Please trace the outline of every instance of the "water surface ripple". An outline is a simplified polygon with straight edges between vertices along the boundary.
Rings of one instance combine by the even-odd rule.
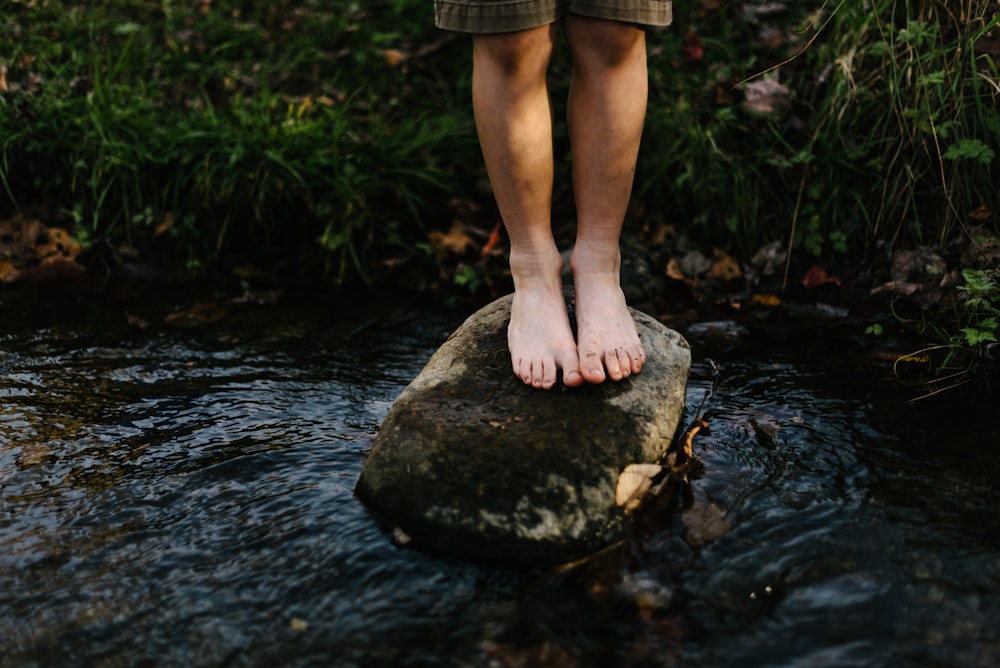
[[[0,303],[0,666],[101,665],[574,666],[776,666],[991,665],[1000,658],[1000,543],[997,529],[997,427],[976,416],[943,415],[907,405],[838,356],[749,345],[726,352],[696,350],[688,396],[689,416],[716,379],[708,352],[721,363],[718,392],[705,404],[712,428],[695,442],[705,470],[690,488],[695,508],[713,508],[717,532],[697,540],[695,514],[672,513],[623,560],[598,572],[559,574],[476,565],[395,546],[387,529],[352,496],[357,475],[388,406],[463,315],[414,305],[325,310],[300,306],[247,309],[209,328],[130,330],[116,306],[101,306],[38,319]]]

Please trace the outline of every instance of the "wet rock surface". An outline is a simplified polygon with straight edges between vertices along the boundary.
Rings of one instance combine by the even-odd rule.
[[[625,525],[624,513],[615,503],[615,487],[619,474],[628,464],[654,461],[667,450],[681,420],[691,352],[685,339],[647,315],[632,311],[649,358],[641,374],[617,383],[542,391],[527,387],[512,374],[505,338],[511,303],[508,295],[473,314],[432,357],[424,369],[392,404],[355,488],[361,500],[419,544],[449,553],[508,562],[562,562],[586,555],[620,538]]]

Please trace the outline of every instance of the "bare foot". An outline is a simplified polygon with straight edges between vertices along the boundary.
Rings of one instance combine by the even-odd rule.
[[[613,263],[593,262],[581,252],[574,252],[573,260],[579,365],[584,379],[591,383],[601,383],[607,378],[617,381],[640,372],[646,360],[646,354],[619,283],[619,258],[616,250]]]
[[[561,369],[564,385],[575,387],[582,385],[585,380],[580,373],[576,346],[570,326],[560,275],[563,261],[554,247],[543,259],[511,255],[511,269],[515,287],[508,330],[508,346],[511,354],[513,371],[524,383],[540,389],[551,389],[556,383]]]

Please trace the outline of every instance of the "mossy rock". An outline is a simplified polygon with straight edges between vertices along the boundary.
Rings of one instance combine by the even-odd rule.
[[[682,417],[690,359],[689,344],[677,333],[638,311],[632,311],[648,358],[641,373],[622,381],[545,391],[526,386],[512,373],[506,339],[511,299],[508,295],[474,313],[445,343],[390,408],[356,486],[359,498],[421,545],[462,556],[518,563],[558,563],[585,556],[620,538],[627,522],[623,510],[616,504],[615,489],[619,474],[629,464],[657,461],[669,447]]]

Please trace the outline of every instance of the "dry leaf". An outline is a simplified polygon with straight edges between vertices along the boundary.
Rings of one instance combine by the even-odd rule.
[[[481,252],[481,257],[485,257],[490,254],[495,250],[501,238],[501,234],[502,223],[497,222],[492,230],[488,239]]]
[[[382,52],[386,61],[390,66],[395,67],[406,61],[410,55],[403,51],[396,49],[387,49]]]
[[[781,301],[780,298],[772,294],[753,294],[751,300],[752,303],[759,306],[770,307],[776,307],[781,305]]]
[[[983,221],[990,219],[992,216],[993,212],[991,208],[985,204],[982,204],[974,210],[968,213],[968,217],[974,220]]]
[[[662,472],[663,468],[660,464],[629,464],[619,476],[616,487],[616,505],[624,506],[627,511],[636,508],[651,487],[653,478]]]
[[[680,457],[676,458],[672,467],[676,472],[687,468],[694,459],[693,448],[693,440],[697,433],[704,429],[708,429],[709,423],[704,419],[697,417],[681,438],[680,445]]]
[[[802,280],[802,285],[807,289],[813,289],[825,285],[831,285],[840,286],[841,282],[838,278],[828,275],[825,270],[817,265],[813,265],[806,273]]]
[[[666,267],[665,274],[668,278],[679,281],[683,281],[686,280],[680,265],[675,258],[670,258]]]
[[[1000,241],[986,225],[972,226],[968,231],[968,245],[962,253],[960,260],[964,266],[976,268],[996,267],[1000,262]]]
[[[71,258],[75,257],[81,252],[81,247],[65,229],[55,227],[51,227],[46,229],[36,246],[36,253],[39,258],[44,258],[56,255],[62,255]]]
[[[770,79],[759,79],[747,83],[744,87],[744,95],[743,108],[749,112],[761,115],[781,115],[790,108],[790,92],[788,88],[776,80]]]
[[[175,218],[171,212],[167,212],[163,216],[161,221],[156,226],[154,230],[154,236],[158,237],[169,231],[175,225]]]
[[[713,263],[707,275],[708,278],[719,279],[723,281],[728,281],[738,279],[742,277],[742,273],[738,263],[731,257],[720,249],[713,249]]]
[[[704,46],[697,34],[689,30],[682,50],[684,54],[690,62],[695,63],[699,62],[703,59],[705,50]]]
[[[393,535],[392,533],[393,540],[397,545],[404,546],[410,543],[412,539],[403,529],[397,526],[393,530]]]
[[[0,257],[0,283],[12,283],[18,279],[21,275],[21,273],[8,258]]]
[[[305,632],[309,630],[309,625],[307,621],[296,617],[292,617],[289,625],[291,630],[297,632]]]
[[[164,319],[164,324],[175,327],[195,327],[213,324],[222,320],[228,313],[228,308],[225,304],[216,302],[199,302],[184,310],[169,314]]]
[[[6,77],[7,70],[7,66],[3,65],[0,65],[0,93],[6,93],[9,89]]]
[[[142,330],[148,328],[149,322],[140,316],[136,316],[125,311],[126,320],[127,324],[132,327]]]
[[[686,528],[686,542],[692,546],[699,546],[715,540],[726,533],[731,529],[731,524],[725,517],[725,511],[714,503],[695,500],[692,506],[683,513],[682,518]]]
[[[23,272],[23,277],[29,280],[47,282],[83,281],[86,277],[86,269],[72,258],[61,255],[51,255],[43,258],[37,266],[31,267]]]
[[[429,233],[429,239],[436,255],[440,257],[446,256],[450,254],[459,255],[464,254],[467,250],[475,245],[471,237],[466,233],[464,224],[460,220],[455,220],[452,225],[448,233],[444,233],[436,231]]]

